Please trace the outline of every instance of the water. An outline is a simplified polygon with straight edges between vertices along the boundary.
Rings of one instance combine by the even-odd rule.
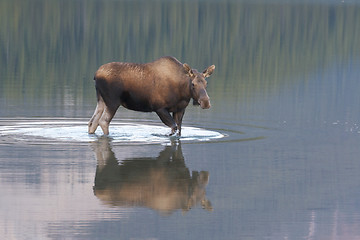
[[[35,122],[33,119],[23,119],[17,122],[12,121],[10,125],[7,119],[3,121],[4,126],[0,126],[0,142],[7,144],[25,143],[36,144],[47,144],[52,141],[58,144],[62,142],[66,144],[72,143],[76,144],[83,143],[95,142],[104,136],[100,127],[96,130],[95,134],[87,134],[88,129],[86,121],[66,119],[52,120],[37,118]],[[169,136],[169,128],[152,124],[148,124],[134,123],[134,119],[129,122],[112,122],[112,130],[108,136],[112,143],[128,144],[132,143],[141,144],[169,144],[173,141],[180,139],[178,135]],[[184,127],[181,135],[181,142],[188,142],[207,141],[224,138],[226,135],[214,131],[191,127]]]
[[[360,31],[357,25],[360,21],[360,5],[354,1],[207,1],[38,1],[8,0],[0,2],[0,59],[1,65],[0,102],[0,235],[5,239],[360,239],[359,185],[360,89]],[[208,92],[213,106],[208,111],[190,105],[185,111],[183,138],[168,138],[168,130],[154,113],[138,113],[120,108],[110,128],[110,137],[102,136],[101,131],[89,136],[86,132],[86,124],[97,104],[92,76],[101,64],[112,61],[148,62],[164,55],[171,55],[199,70],[215,63],[216,69],[209,79]]]

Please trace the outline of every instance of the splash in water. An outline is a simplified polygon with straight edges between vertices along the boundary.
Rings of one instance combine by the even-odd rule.
[[[43,144],[52,142],[67,143],[71,143],[75,142],[79,143],[83,143],[95,141],[103,135],[101,130],[99,129],[93,134],[87,134],[87,123],[84,121],[69,120],[63,119],[61,120],[45,120],[19,121],[15,122],[11,121],[3,122],[0,126],[0,142],[4,143],[9,142],[24,142],[36,144],[37,143]],[[169,129],[166,127],[142,123],[117,122],[112,124],[110,137],[114,143],[134,143],[151,144],[156,143],[165,144],[170,142],[174,137],[168,137]],[[215,131],[207,130],[195,127],[188,127],[184,126],[182,132],[181,141],[202,141],[209,141],[225,137],[225,135]]]

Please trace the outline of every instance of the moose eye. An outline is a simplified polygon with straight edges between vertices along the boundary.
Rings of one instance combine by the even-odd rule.
[[[195,87],[195,85],[196,84],[192,83],[192,87]]]

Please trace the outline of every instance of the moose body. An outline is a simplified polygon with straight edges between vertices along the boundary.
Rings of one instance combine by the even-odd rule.
[[[187,63],[183,64],[173,57],[163,57],[152,62],[143,64],[116,62],[108,63],[101,66],[96,72],[94,77],[97,96],[97,105],[94,113],[88,124],[88,133],[94,133],[99,125],[105,135],[109,134],[109,125],[118,108],[120,105],[132,110],[146,112],[156,112],[163,123],[171,128],[171,135],[175,134],[177,130],[181,136],[181,125],[185,109],[188,105],[192,97],[194,104],[198,104],[204,109],[210,108],[210,100],[206,90],[207,83],[205,79],[210,76],[215,68],[214,64],[200,73],[196,70],[191,68]]]

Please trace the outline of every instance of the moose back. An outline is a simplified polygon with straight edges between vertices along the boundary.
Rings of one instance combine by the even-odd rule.
[[[132,110],[146,112],[156,112],[159,117],[164,124],[171,128],[171,135],[175,134],[178,130],[178,135],[181,136],[181,125],[185,109],[188,105],[190,100],[193,99],[195,105],[200,105],[203,109],[207,109],[211,107],[210,100],[206,90],[207,82],[205,79],[213,73],[215,67],[213,64],[202,72],[193,69],[186,63],[183,64],[173,57],[163,57],[152,62],[143,64],[116,62],[108,63],[101,66],[96,72],[94,77],[97,97],[97,105],[94,113],[88,124],[88,131],[90,134],[95,132],[99,124],[104,134],[109,134],[109,125],[112,119],[120,105]]]

